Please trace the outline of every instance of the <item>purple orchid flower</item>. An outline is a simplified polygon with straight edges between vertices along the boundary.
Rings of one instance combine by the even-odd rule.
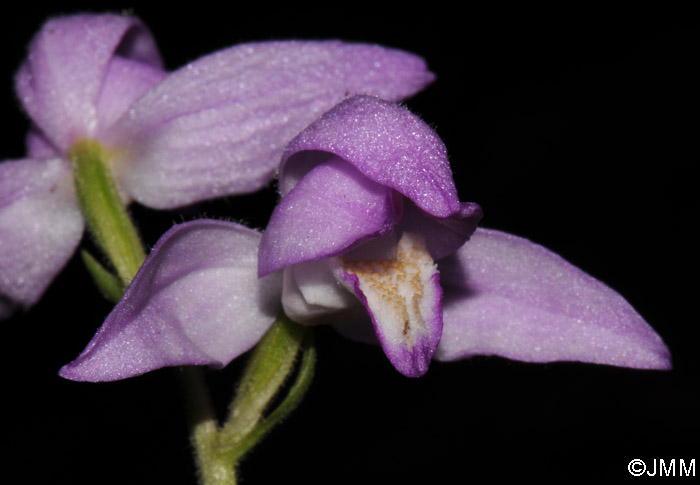
[[[422,59],[404,52],[375,46],[337,42],[275,42],[244,44],[203,57],[170,74],[164,72],[154,39],[145,26],[135,17],[112,15],[79,15],[53,19],[46,23],[31,42],[29,56],[16,75],[16,91],[34,125],[27,138],[27,158],[0,163],[0,318],[7,316],[17,303],[25,307],[35,303],[76,249],[85,225],[74,190],[68,155],[75,142],[86,139],[98,140],[105,150],[124,201],[134,200],[153,208],[168,209],[211,198],[254,191],[271,181],[284,147],[301,129],[351,93],[369,93],[391,100],[399,100],[417,92],[433,80]]]
[[[569,360],[646,369],[670,369],[670,355],[662,340],[620,295],[544,248],[519,237],[492,230],[475,228],[482,213],[477,205],[458,201],[443,143],[427,125],[399,105],[360,95],[341,103],[315,122],[290,143],[281,160],[280,187],[283,197],[263,235],[233,223],[201,220],[178,225],[161,238],[121,300],[83,353],[59,372],[65,378],[82,381],[107,381],[133,376],[165,366],[195,364],[222,366],[252,346],[273,321],[279,295],[286,314],[301,323],[337,322],[338,331],[352,338],[378,341],[394,366],[407,377],[424,375],[432,358],[449,361],[483,353],[531,362]]]

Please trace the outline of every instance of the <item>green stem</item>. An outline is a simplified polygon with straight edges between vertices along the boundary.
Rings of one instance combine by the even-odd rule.
[[[230,462],[236,462],[251,449],[276,425],[289,415],[299,404],[310,386],[314,373],[316,358],[316,352],[313,340],[313,334],[309,333],[304,343],[304,352],[296,380],[288,394],[279,406],[258,424],[234,446],[222,450]]]
[[[145,253],[138,234],[121,199],[102,148],[98,142],[91,140],[83,140],[74,144],[69,154],[73,168],[77,195],[89,227],[99,245],[114,266],[123,284],[128,285],[145,258]]]
[[[200,482],[205,485],[235,485],[236,481],[235,472],[235,462],[221,458],[218,453],[219,439],[218,424],[200,368],[189,366],[182,368],[182,381],[184,385],[188,408],[188,414],[191,440],[195,451],[195,458],[200,478]]]
[[[239,441],[256,426],[265,410],[291,371],[294,361],[302,343],[305,334],[308,328],[292,321],[281,311],[276,321],[256,347],[247,365],[237,391],[236,396],[232,404],[228,421],[221,430],[222,442],[228,444],[233,444]]]
[[[190,412],[190,427],[201,483],[205,485],[232,485],[236,483],[235,468],[241,457],[258,443],[263,436],[295,409],[310,386],[314,371],[316,356],[312,335],[306,327],[297,324],[281,313],[276,321],[254,350],[246,367],[226,424],[219,431],[212,406],[207,397],[203,380],[198,368],[184,368],[183,374]],[[303,357],[294,383],[280,405],[264,419],[262,415],[293,369],[294,360],[302,348]]]

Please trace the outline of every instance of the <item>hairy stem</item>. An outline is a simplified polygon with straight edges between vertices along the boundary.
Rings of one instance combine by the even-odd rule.
[[[91,140],[84,140],[75,143],[70,151],[69,156],[74,172],[76,191],[89,228],[96,241],[114,266],[123,284],[128,285],[140,267],[145,258],[145,252],[137,231],[122,201],[105,157],[104,150],[98,142]]]

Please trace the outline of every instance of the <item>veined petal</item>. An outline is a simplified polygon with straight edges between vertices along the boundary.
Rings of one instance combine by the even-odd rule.
[[[337,255],[369,238],[386,234],[392,230],[397,218],[396,209],[391,190],[367,179],[351,165],[339,159],[333,159],[316,167],[290,192],[284,197],[274,210],[260,246],[259,273],[262,276],[294,264],[328,258]]]
[[[162,81],[167,75],[166,71],[157,67],[134,60],[115,55],[109,62],[104,78],[99,97],[97,101],[98,126],[102,130],[109,127],[121,117],[137,99],[144,95],[148,89]]]
[[[633,308],[617,293],[548,250],[525,239],[493,230],[478,229],[467,244],[451,258],[439,263],[445,292],[443,338],[434,357],[440,360],[453,360],[479,354],[493,354],[526,362],[575,361],[648,369],[670,369],[670,354],[661,339]]]
[[[78,358],[61,369],[60,376],[79,381],[111,381],[142,374],[162,367],[181,365],[205,365],[223,366],[255,345],[273,322],[278,311],[281,286],[280,275],[276,274],[262,279],[257,279],[257,256],[260,234],[239,224],[210,220],[198,220],[176,226],[165,234],[156,245],[124,295],[95,336]]]
[[[400,100],[420,90],[433,79],[422,59],[408,53],[370,45],[350,44],[334,42],[276,42],[244,44],[206,56],[173,73],[134,105],[103,140],[107,145],[128,149],[119,162],[123,165],[125,187],[137,201],[154,208],[171,208],[214,197],[255,191],[272,180],[285,146],[302,129],[349,94],[366,93],[392,100]]]
[[[4,299],[28,306],[36,302],[56,275],[70,259],[81,239],[84,226],[82,214],[74,192],[71,169],[68,163],[61,159],[39,160],[26,159],[15,161],[0,162],[0,254],[0,302]]]
[[[448,217],[458,212],[461,208],[453,180],[445,146],[435,132],[419,118],[399,105],[368,96],[356,96],[336,106],[292,140],[284,154],[280,168],[280,191],[284,196],[302,179],[309,170],[332,154],[343,159],[352,165],[370,180],[393,189],[411,200],[426,213],[436,217]]]
[[[93,137],[98,128],[97,101],[109,61],[115,52],[124,57],[159,67],[161,63],[154,40],[143,24],[137,18],[117,15],[77,15],[50,19],[35,36],[31,43],[28,58],[18,71],[15,81],[16,91],[22,103],[34,122],[52,144],[65,153],[77,137]]]
[[[440,339],[442,328],[442,315],[441,306],[442,294],[437,267],[433,262],[421,237],[414,234],[404,233],[397,246],[395,258],[376,260],[351,260],[352,255],[344,255],[336,272],[339,281],[355,294],[365,307],[371,317],[379,342],[390,361],[398,371],[409,377],[419,377],[425,374]]]

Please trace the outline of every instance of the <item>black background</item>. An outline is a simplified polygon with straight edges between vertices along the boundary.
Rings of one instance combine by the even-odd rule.
[[[265,5],[216,10],[200,2],[191,5],[133,8],[153,32],[170,70],[212,51],[249,40],[334,38],[380,43],[424,55],[437,81],[405,104],[434,127],[448,146],[461,199],[479,202],[484,210],[483,225],[523,235],[548,247],[622,293],[668,343],[674,359],[671,372],[643,371],[570,363],[535,365],[484,357],[456,363],[434,363],[426,377],[412,381],[396,373],[379,349],[343,340],[329,328],[317,329],[319,359],[316,378],[304,404],[241,463],[241,483],[270,483],[285,477],[310,484],[376,482],[478,483],[498,479],[536,479],[542,481],[634,480],[626,470],[631,458],[698,459],[698,340],[696,246],[687,229],[698,223],[690,205],[695,199],[696,77],[698,29],[683,12],[541,11],[449,11],[435,3],[399,10],[358,3],[320,8]],[[92,385],[63,381],[55,372],[80,352],[111,308],[92,287],[79,261],[75,257],[35,308],[3,324],[3,458],[6,470],[19,470],[22,483],[195,483],[177,370],[167,369],[122,382]],[[132,5],[115,3],[95,9],[94,3],[38,11],[20,6],[2,15],[0,97],[3,131],[2,158],[21,158],[27,122],[13,94],[12,75],[24,57],[31,36],[48,16],[81,11],[119,11]],[[186,212],[186,220],[201,214],[222,215],[262,228],[277,198],[273,186],[259,194],[209,203]],[[181,215],[134,207],[133,211],[150,246]],[[222,416],[241,367],[241,359],[224,370],[207,373]]]

